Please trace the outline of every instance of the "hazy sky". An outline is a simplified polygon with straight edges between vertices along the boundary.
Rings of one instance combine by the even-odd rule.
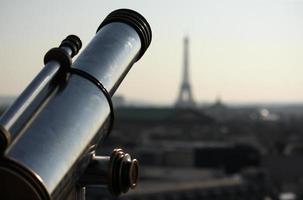
[[[186,34],[190,39],[190,75],[194,97],[197,102],[213,101],[219,94],[225,102],[303,102],[303,1],[295,0],[263,0],[247,1],[243,0],[231,1],[225,0],[219,1],[209,0],[189,1],[179,0],[165,1],[161,0],[145,1],[112,0],[108,1],[95,0],[83,1],[18,1],[0,1],[0,71],[0,95],[15,95],[21,92],[41,68],[44,54],[51,48],[56,46],[69,34],[76,34],[81,38],[85,46],[95,34],[96,29],[105,16],[114,9],[123,8],[130,8],[136,10],[146,17],[153,29],[153,40],[151,46],[141,60],[136,63],[117,92],[131,99],[142,100],[159,104],[170,104],[175,102],[180,85],[182,68],[182,50],[183,38]]]

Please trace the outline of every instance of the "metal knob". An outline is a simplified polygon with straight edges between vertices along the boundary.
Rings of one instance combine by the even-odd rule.
[[[130,189],[134,189],[137,185],[139,173],[139,165],[137,159],[132,159],[130,155],[126,153],[121,149],[114,149],[111,156],[98,156],[92,155],[91,161],[89,165],[83,174],[78,183],[82,186],[93,186],[97,185],[101,186],[102,185],[107,186],[109,190],[113,195],[117,196],[123,193],[125,193]]]
[[[135,159],[131,159],[131,156],[128,154],[123,152],[122,149],[115,149],[112,153],[111,158],[110,156],[109,177],[109,182],[108,186],[111,193],[115,195],[119,195],[122,193],[126,193],[130,188],[132,189],[136,187],[138,181],[139,167],[138,161]]]

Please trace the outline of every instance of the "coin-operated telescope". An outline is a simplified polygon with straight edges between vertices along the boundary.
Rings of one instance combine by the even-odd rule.
[[[39,200],[62,199],[73,199],[81,193],[81,199],[85,198],[82,192],[84,187],[92,185],[107,185],[112,194],[117,195],[124,193],[136,186],[138,175],[138,161],[120,149],[115,149],[111,156],[95,156],[96,145],[104,140],[108,135],[113,124],[113,106],[110,99],[134,63],[139,60],[148,47],[151,41],[151,29],[144,17],[134,11],[126,9],[119,9],[109,14],[99,27],[95,36],[88,45],[73,63],[71,58],[76,55],[81,47],[81,41],[77,36],[71,35],[64,39],[58,48],[54,48],[47,52],[44,58],[45,65],[41,71],[4,114],[0,120],[0,199],[24,199]]]

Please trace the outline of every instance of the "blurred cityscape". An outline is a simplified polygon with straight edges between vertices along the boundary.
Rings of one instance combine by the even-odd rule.
[[[303,105],[263,105],[259,104],[253,105],[226,105],[219,96],[216,101],[208,105],[201,105],[195,101],[191,89],[190,77],[188,61],[188,49],[189,39],[184,38],[184,54],[183,71],[180,89],[175,105],[163,107],[146,106],[129,103],[122,95],[113,97],[116,118],[114,128],[110,136],[98,150],[100,155],[109,154],[113,148],[120,147],[136,156],[140,162],[141,167],[140,176],[140,182],[138,188],[121,197],[123,199],[191,200],[201,199],[212,200],[216,199],[229,200],[238,200],[303,199],[302,189],[303,183],[303,132]],[[96,199],[104,197],[104,193],[99,193],[92,189],[91,199]]]
[[[233,105],[224,103],[219,96],[214,103],[206,104],[201,104],[195,101],[191,90],[190,75],[188,61],[188,39],[184,38],[184,57],[183,70],[179,94],[174,105],[166,106],[152,106],[141,103],[132,103],[123,97],[118,95],[113,97],[113,102],[115,110],[115,118],[114,127],[109,137],[97,149],[97,155],[109,155],[113,149],[119,147],[130,153],[140,161],[140,178],[138,188],[118,198],[111,197],[106,189],[87,188],[87,199],[113,199],[138,200],[142,199],[165,200],[195,200],[199,199],[206,200],[288,200],[303,199],[303,104],[277,104]],[[1,113],[11,104],[14,98],[0,98],[1,106]]]
[[[114,97],[115,110],[115,119],[114,128],[109,138],[100,145],[97,154],[104,155],[109,155],[113,149],[119,147],[137,157],[140,163],[140,180],[137,188],[116,199],[150,199],[165,200],[171,199],[175,200],[214,199],[250,199],[254,200],[269,199],[302,199],[303,175],[303,123],[303,105],[260,105],[232,106],[226,105],[219,99],[211,105],[190,109],[170,107],[149,107],[128,105],[122,96]],[[114,199],[104,190],[88,188],[88,199]],[[2,113],[8,104],[4,104],[1,109]],[[12,100],[2,100],[8,102]]]
[[[123,199],[255,199],[301,199],[303,182],[303,150],[302,135],[303,105],[273,105],[229,106],[222,103],[219,99],[211,105],[194,109],[188,109],[169,107],[130,107],[123,103],[122,97],[116,97],[116,118],[114,129],[109,137],[99,149],[99,154],[109,154],[117,145],[136,156],[140,162],[141,167],[139,187],[121,198]]]
[[[103,125],[99,133],[86,138],[87,129],[81,132],[81,137],[75,137],[74,131],[88,121],[88,114],[76,121],[70,120],[68,132],[64,116],[55,121],[62,132],[49,126],[49,116],[57,119],[58,115],[46,115],[50,107],[43,108],[58,94],[64,90],[66,83],[61,77],[68,79],[71,74],[79,75],[64,65],[54,77],[48,76],[40,82],[51,88],[50,92],[33,89],[29,99],[12,118],[25,118],[9,124],[18,124],[14,135],[5,134],[10,131],[3,128],[5,135],[2,145],[9,151],[5,144],[16,144],[19,140],[39,115],[40,110],[46,111],[45,123],[50,135],[56,138],[59,131],[66,139],[75,141],[57,145],[63,137],[48,144],[56,154],[52,158],[43,152],[52,152],[47,148],[41,149],[41,155],[49,161],[46,165],[41,159],[25,159],[10,168],[23,168],[15,173],[0,165],[2,190],[23,195],[28,188],[38,194],[41,189],[53,198],[68,193],[70,198],[93,200],[271,200],[303,200],[303,78],[303,56],[303,0],[255,1],[232,0],[228,1],[101,1],[93,0],[88,2],[80,1],[2,1],[0,22],[1,26],[0,39],[2,47],[0,54],[1,61],[0,117],[16,98],[1,95],[16,95],[41,70],[42,56],[62,38],[71,33],[81,36],[84,47],[88,44],[98,25],[98,33],[102,26],[114,27],[115,31],[104,34],[104,45],[116,51],[102,49],[103,57],[113,56],[112,62],[108,62],[108,69],[98,72],[103,79],[84,75],[95,71],[95,66],[88,66],[100,61],[87,59],[88,71],[83,71],[81,76],[99,87],[105,96],[110,100],[101,86],[115,74],[114,67],[131,59],[122,75],[110,90],[110,95],[119,87],[112,99],[114,111],[114,124],[109,136],[98,143],[96,155],[110,156],[114,149],[121,148],[139,161],[139,179],[137,187],[118,197],[113,197],[105,186],[116,181],[119,188],[125,180],[118,181],[117,175],[113,176],[113,171],[123,178],[135,179],[137,174],[123,171],[122,160],[115,159],[118,167],[109,166],[109,159],[99,165],[104,171],[100,172],[102,186],[89,186],[78,192],[84,170],[91,157],[86,153],[96,149],[95,141],[107,131]],[[118,22],[112,13],[101,23],[106,14],[117,8],[130,8],[138,11],[146,18],[152,29],[152,43],[147,45],[151,33],[145,33],[144,26],[132,25],[137,19],[125,12],[118,14],[126,18]],[[35,144],[45,145],[41,141],[28,137],[34,148],[21,142],[16,152],[22,158],[40,151]],[[71,102],[81,94],[84,100],[71,108],[84,108],[87,96],[76,82],[75,86],[78,90],[60,108]],[[60,146],[69,148],[73,145],[79,154],[65,153],[72,158],[70,162],[62,162]],[[139,36],[129,38],[119,51],[120,42],[111,42],[124,34],[124,30]],[[127,22],[121,31],[108,23]],[[58,169],[63,176],[55,176],[47,169]],[[37,162],[37,169],[26,165],[32,161]],[[87,139],[80,149],[78,138]],[[25,180],[31,170],[36,177]],[[144,56],[138,60],[144,48],[149,47]],[[57,161],[59,167],[48,166],[53,161]],[[101,102],[101,98],[91,98],[91,102]],[[100,127],[92,124],[94,134]],[[21,182],[29,182],[24,191]],[[38,125],[34,135],[41,135]],[[100,119],[94,109],[86,108],[93,113]],[[69,184],[73,186],[73,191],[67,192]],[[126,80],[118,86],[129,70]],[[43,179],[54,176],[45,184]],[[80,58],[86,59],[86,54],[80,53]],[[131,166],[127,163],[125,169],[131,171]],[[18,179],[8,179],[12,173]],[[88,46],[83,52],[95,49]],[[75,47],[68,52],[75,55]],[[65,40],[67,46],[76,46]],[[13,160],[4,153],[3,158]],[[47,172],[40,178],[40,171]],[[139,21],[146,25],[141,16]],[[129,69],[136,62],[135,69]],[[44,142],[50,139],[44,135]],[[172,104],[161,105],[164,101]],[[182,38],[185,33],[191,36]],[[24,147],[32,150],[27,153]],[[64,172],[62,166],[68,166]],[[126,55],[130,49],[132,54]],[[64,64],[56,58],[60,65]],[[27,110],[26,106],[34,107]]]

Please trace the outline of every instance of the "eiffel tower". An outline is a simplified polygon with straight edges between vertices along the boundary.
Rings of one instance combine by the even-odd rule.
[[[184,54],[183,73],[183,77],[182,81],[178,98],[175,105],[178,108],[194,108],[196,105],[194,101],[191,89],[191,87],[189,79],[189,63],[188,52],[189,40],[186,36],[184,39]]]

